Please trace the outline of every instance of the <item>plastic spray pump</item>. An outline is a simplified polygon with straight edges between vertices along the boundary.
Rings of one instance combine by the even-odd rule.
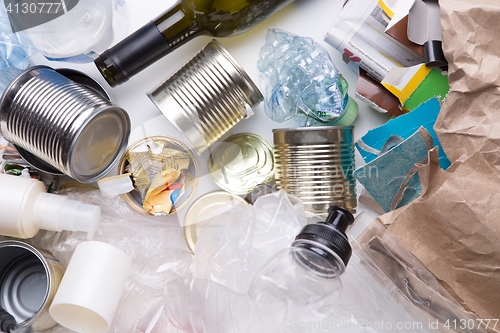
[[[347,228],[354,222],[354,216],[344,207],[332,206],[329,210],[329,215],[324,222],[306,225],[296,237],[292,246],[274,256],[255,277],[249,292],[250,296],[260,305],[264,299],[268,303],[271,298],[283,300],[301,306],[315,304],[333,295],[338,295],[343,285],[338,277],[343,274],[351,256],[352,252],[346,233]]]
[[[100,221],[100,208],[94,205],[86,204],[76,200],[72,200],[64,196],[46,193],[45,183],[35,179],[19,176],[0,174],[0,235],[22,238],[30,238],[36,235],[39,229],[55,231],[82,231],[87,232],[87,238],[92,239]]]

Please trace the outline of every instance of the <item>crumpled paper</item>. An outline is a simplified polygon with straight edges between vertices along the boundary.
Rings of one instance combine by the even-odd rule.
[[[500,77],[499,73],[500,57],[500,26],[498,22],[500,15],[500,2],[496,0],[440,0],[443,41],[443,49],[449,64],[449,75],[450,91],[442,106],[442,110],[435,124],[435,130],[448,158],[453,162],[465,154],[471,156],[477,151],[481,151],[487,161],[500,168],[500,118],[497,113],[500,105]]]
[[[492,319],[488,328],[491,332],[500,332],[500,324],[493,329],[494,320],[500,319],[500,203],[500,118],[497,110],[500,105],[500,77],[498,69],[500,62],[500,26],[498,22],[500,15],[500,2],[493,0],[440,0],[444,52],[449,64],[449,78],[450,90],[434,127],[442,147],[452,164],[445,172],[438,167],[436,150],[431,151],[429,164],[418,167],[422,186],[422,194],[409,205],[379,217],[388,228],[448,289],[463,305],[485,320]]]
[[[416,256],[457,299],[465,308],[471,310],[483,319],[500,319],[500,234],[500,195],[498,195],[500,186],[500,173],[478,152],[470,157],[463,155],[445,171],[439,168],[438,152],[435,147],[429,154],[429,164],[418,166],[422,187],[422,194],[409,205],[378,217],[410,252]]]

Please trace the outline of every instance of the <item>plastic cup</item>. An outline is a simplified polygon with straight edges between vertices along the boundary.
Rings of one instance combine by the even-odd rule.
[[[105,333],[110,327],[119,303],[131,265],[131,260],[123,251],[111,245],[95,241],[80,243],[75,250],[50,308],[49,313],[57,323],[73,331],[84,333]]]

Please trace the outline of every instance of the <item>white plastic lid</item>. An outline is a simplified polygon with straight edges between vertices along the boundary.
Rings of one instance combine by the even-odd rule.
[[[208,193],[197,199],[191,206],[184,219],[184,236],[189,249],[193,253],[199,235],[205,220],[222,214],[234,207],[244,208],[250,204],[243,199],[243,198],[224,191],[218,191],[214,192]]]

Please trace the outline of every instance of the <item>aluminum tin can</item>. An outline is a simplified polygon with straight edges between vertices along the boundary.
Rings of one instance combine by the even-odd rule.
[[[228,52],[217,42],[213,40],[202,50],[170,77],[147,94],[150,99],[172,124],[187,140],[195,151],[200,155],[209,147],[245,117],[249,108],[253,108],[263,100],[262,94],[247,74]]]
[[[330,127],[315,127],[291,129],[273,129],[275,161],[276,165],[275,176],[278,187],[288,193],[298,196],[304,202],[305,211],[317,214],[326,214],[330,206],[335,205],[345,207],[354,213],[357,203],[355,179],[353,175],[355,163],[353,132],[353,127]]]
[[[40,251],[22,241],[0,241],[0,306],[15,317],[19,327],[31,325],[34,331],[44,331],[56,325],[55,321],[50,316],[48,310],[62,278],[65,269],[63,265],[50,254]]]
[[[130,120],[126,112],[95,91],[73,81],[47,66],[37,66],[28,69],[15,78],[4,92],[0,105],[0,131],[7,140],[24,149],[65,174],[81,182],[88,183],[98,180],[115,166],[120,156],[126,148],[130,131]]]

